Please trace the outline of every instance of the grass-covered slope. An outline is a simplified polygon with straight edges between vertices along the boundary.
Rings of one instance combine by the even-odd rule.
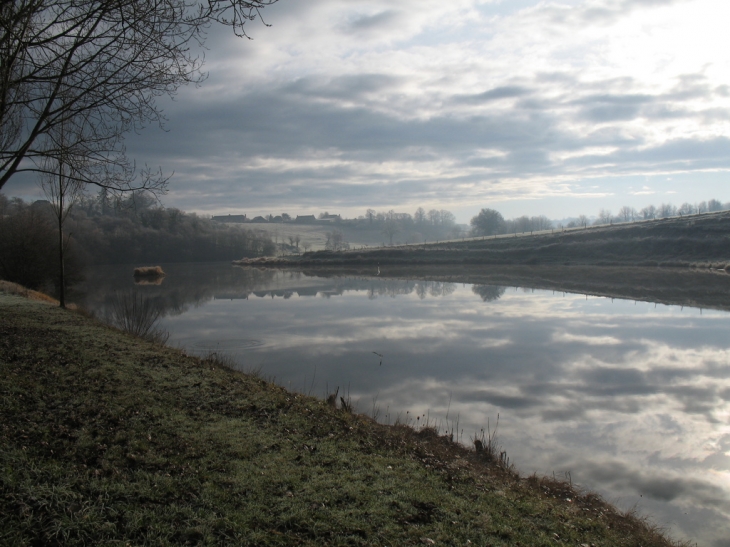
[[[592,495],[579,495],[560,483],[518,477],[429,431],[417,433],[407,428],[379,426],[368,419],[332,408],[323,401],[295,394],[259,379],[128,336],[75,313],[13,295],[0,294],[0,545],[424,545],[530,545],[663,546],[671,543],[635,519],[624,517]]]
[[[240,261],[245,264],[256,264],[278,266],[290,265],[300,267],[369,264],[392,265],[414,264],[504,264],[559,265],[686,266],[694,265],[724,267],[730,263],[730,212],[715,213],[605,226],[592,226],[584,229],[556,230],[533,235],[522,234],[417,245],[355,250],[340,252],[322,251],[315,253],[306,253],[300,257],[276,260],[264,258]]]

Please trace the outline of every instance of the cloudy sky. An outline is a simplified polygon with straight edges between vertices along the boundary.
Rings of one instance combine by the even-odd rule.
[[[199,88],[182,89],[175,102],[165,101],[167,132],[152,128],[128,138],[127,147],[135,160],[175,173],[165,205],[203,213],[316,213],[326,210],[350,217],[364,214],[367,208],[413,212],[418,206],[450,209],[464,223],[482,207],[494,207],[507,216],[542,214],[558,219],[580,214],[595,215],[602,206],[615,212],[625,204],[639,209],[649,204],[695,202],[714,198],[730,202],[730,51],[726,46],[730,3],[716,0],[398,0],[281,0],[263,11],[268,28],[256,21],[247,27],[253,40],[237,39],[226,29],[211,27],[205,55],[209,79]]]

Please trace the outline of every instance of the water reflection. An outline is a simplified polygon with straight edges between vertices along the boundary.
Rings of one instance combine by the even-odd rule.
[[[338,387],[349,394],[362,412],[377,407],[382,420],[425,415],[443,426],[457,423],[464,441],[500,414],[501,443],[522,473],[559,474],[570,472],[573,480],[628,508],[636,504],[680,537],[689,537],[708,547],[728,546],[730,506],[730,313],[530,289],[517,289],[504,285],[475,285],[438,281],[344,277],[323,278],[294,273],[220,267],[164,267],[169,275],[162,286],[138,287],[168,305],[164,326],[171,332],[171,342],[195,351],[224,351],[236,357],[243,368],[255,368],[289,387],[322,396]],[[104,283],[98,283],[98,290],[90,290],[87,301],[105,306]],[[110,271],[103,279],[113,284],[115,274]]]

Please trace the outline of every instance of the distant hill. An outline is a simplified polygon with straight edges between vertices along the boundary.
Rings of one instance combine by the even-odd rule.
[[[433,244],[407,245],[335,252],[322,251],[276,262],[280,265],[317,266],[350,265],[374,263],[388,264],[471,264],[583,265],[664,266],[688,266],[723,268],[730,263],[730,212],[721,212],[619,224],[539,232],[541,233],[494,236],[447,241]]]

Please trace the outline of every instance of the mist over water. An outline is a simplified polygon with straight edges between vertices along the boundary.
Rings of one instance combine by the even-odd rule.
[[[499,419],[499,442],[521,473],[566,477],[627,509],[634,506],[680,538],[690,538],[707,547],[719,547],[730,534],[730,313],[523,288],[414,280],[343,277],[317,277],[294,272],[248,270],[221,265],[165,265],[168,276],[161,285],[134,287],[126,269],[104,268],[85,286],[87,305],[103,313],[109,288],[142,291],[166,310],[160,326],[170,332],[169,344],[203,355],[215,351],[235,358],[242,370],[256,370],[286,387],[321,397],[337,388],[352,398],[357,410],[391,424],[397,419],[417,425],[427,421],[443,430],[456,428],[461,441],[468,445],[476,432]]]

